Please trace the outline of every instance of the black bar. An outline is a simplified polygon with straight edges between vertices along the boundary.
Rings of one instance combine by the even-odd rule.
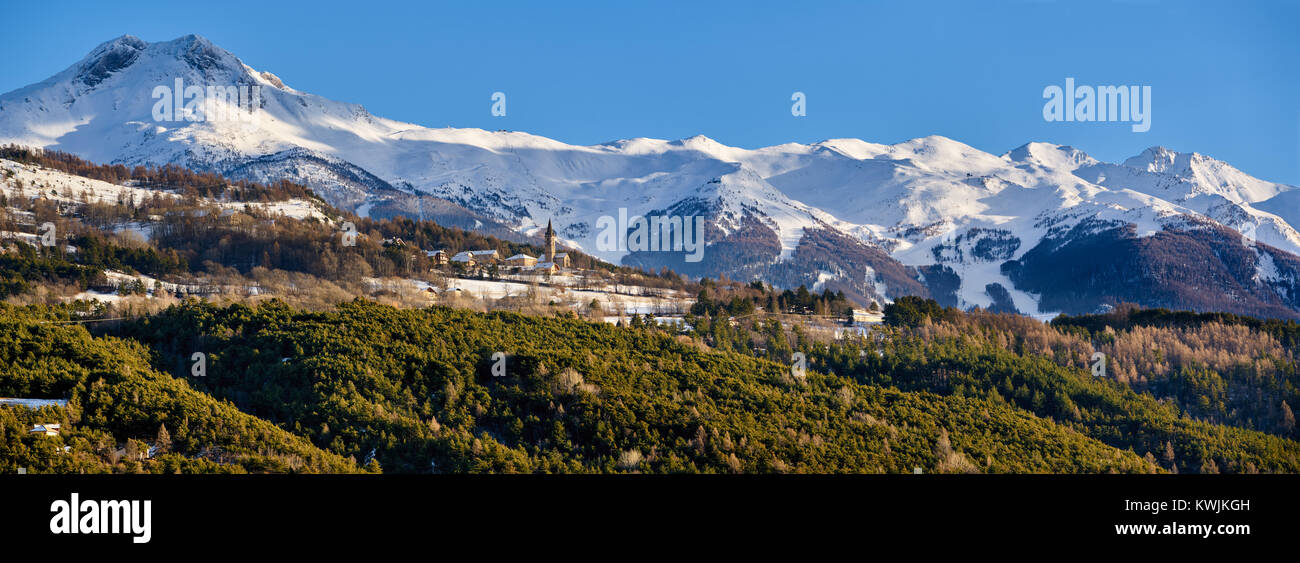
[[[742,530],[752,540],[773,546],[840,537],[846,542],[876,541],[938,548],[964,546],[973,554],[990,545],[1020,545],[1044,542],[1070,546],[1070,552],[1125,548],[1209,549],[1288,544],[1296,532],[1300,475],[1133,476],[986,475],[790,476],[413,476],[261,476],[7,475],[0,478],[5,508],[0,514],[1,537],[64,549],[118,547],[123,553],[186,550],[216,543],[228,549],[272,545],[314,548],[419,545],[477,540],[495,543],[505,535],[520,543],[586,538],[645,546],[677,544],[685,538],[706,543],[721,541],[720,529]],[[81,500],[151,500],[151,541],[135,545],[130,534],[55,534],[50,531],[52,502],[69,499],[74,491]],[[1249,525],[1248,535],[1117,535],[1116,524],[1172,524]],[[1158,514],[1126,507],[1126,501],[1169,501],[1186,499],[1190,510],[1173,510],[1172,503]],[[1193,509],[1197,500],[1244,501],[1249,505],[1219,512]]]

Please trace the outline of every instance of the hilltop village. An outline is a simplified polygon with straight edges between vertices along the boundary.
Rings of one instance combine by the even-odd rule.
[[[556,252],[556,239],[552,225],[548,222],[544,237],[546,251],[544,256],[536,257],[521,253],[503,258],[497,250],[464,250],[450,256],[447,250],[431,250],[425,252],[435,267],[443,267],[454,266],[457,272],[473,275],[484,274],[495,277],[502,273],[518,274],[533,276],[551,276],[563,273],[572,273],[570,256],[567,252]],[[386,244],[395,242],[386,240]],[[399,238],[395,243],[401,243]]]

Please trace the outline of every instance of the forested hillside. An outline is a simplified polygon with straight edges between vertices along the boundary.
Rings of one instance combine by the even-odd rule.
[[[149,368],[149,353],[140,344],[110,337],[93,338],[80,324],[70,324],[68,314],[40,308],[22,309],[0,304],[0,396],[68,400],[66,407],[47,406],[37,410],[0,405],[0,471],[13,474],[20,467],[32,472],[358,472],[357,463],[313,446],[308,441],[190,387],[187,382]],[[34,424],[62,424],[61,436],[47,436],[27,432]]]
[[[725,318],[693,317],[696,331],[721,348],[779,359],[799,350],[807,355],[812,366],[869,384],[957,397],[976,397],[1022,409],[1115,447],[1130,450],[1173,472],[1211,472],[1300,471],[1300,443],[1295,442],[1295,419],[1289,405],[1297,400],[1295,324],[1230,316],[1199,315],[1200,328],[1130,326],[1120,331],[1102,329],[1094,334],[1081,326],[1102,326],[1100,320],[1060,318],[1052,326],[1021,316],[944,309],[932,300],[904,298],[884,309],[887,326],[874,328],[868,335],[827,342],[809,337],[797,329],[788,333],[769,322],[731,326]],[[1093,371],[1095,352],[1105,354],[1105,373],[1099,376]],[[1117,313],[1110,322],[1124,325],[1128,313]],[[1134,314],[1132,324],[1151,315]],[[1172,319],[1188,315],[1165,313]]]
[[[474,313],[451,309],[401,310],[366,302],[348,303],[329,313],[301,313],[280,305],[220,308],[193,302],[123,327],[123,333],[153,345],[157,366],[179,372],[178,358],[188,358],[191,350],[207,350],[211,362],[208,377],[192,384],[304,436],[338,455],[363,457],[372,452],[386,470],[408,472],[502,471],[787,472],[912,472],[917,466],[926,471],[1148,472],[1159,470],[1133,453],[1114,448],[1016,408],[977,397],[947,397],[866,386],[849,378],[810,372],[805,379],[792,376],[788,366],[731,353],[707,351],[696,342],[651,328],[622,328],[572,319]],[[505,377],[492,377],[493,352],[507,353]]]
[[[73,308],[3,307],[0,328],[0,396],[69,400],[68,407],[0,407],[5,437],[0,464],[42,471],[122,471],[655,472],[1035,472],[1298,472],[1300,451],[1288,405],[1296,393],[1292,349],[1257,328],[1235,337],[1183,335],[1188,352],[1149,366],[1117,346],[1135,326],[1093,343],[1093,318],[1047,325],[1019,316],[943,309],[932,301],[909,299],[886,307],[887,326],[828,342],[772,321],[733,322],[704,310],[690,335],[639,321],[624,328],[563,315],[545,317],[444,308],[400,309],[358,299],[325,312],[297,310],[275,300],[253,307],[190,300],[160,313],[93,329],[70,323]],[[1278,368],[1250,378],[1211,362],[1196,369],[1227,381],[1228,397],[1256,396],[1254,410],[1219,399],[1208,375],[1193,382],[1168,376],[1191,365],[1215,349],[1221,359],[1255,355]],[[1087,365],[1094,349],[1112,350],[1112,373],[1096,378]],[[61,437],[28,435],[25,428],[50,421],[66,425]],[[788,364],[794,350],[808,354],[809,370],[801,377]],[[205,354],[205,376],[191,375],[195,352]],[[1291,334],[1289,325],[1270,326],[1279,334]]]

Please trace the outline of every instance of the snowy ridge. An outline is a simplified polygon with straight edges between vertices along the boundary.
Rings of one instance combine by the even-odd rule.
[[[137,205],[152,197],[179,198],[177,194],[167,191],[116,184],[69,174],[56,170],[0,159],[0,193],[11,200],[39,197],[62,203],[108,203],[131,202]],[[312,219],[328,222],[334,221],[322,212],[312,201],[299,198],[294,198],[284,201],[264,203],[206,200],[227,210],[239,211],[250,208],[272,215],[282,215],[294,219]]]
[[[1208,156],[1153,147],[1119,164],[1101,162],[1072,147],[1032,142],[997,156],[938,135],[887,145],[849,138],[748,149],[728,146],[701,135],[679,140],[633,138],[584,147],[522,132],[426,127],[375,117],[358,105],[334,101],[290,88],[272,73],[257,71],[202,37],[192,35],[153,44],[127,35],[104,43],[80,61],[47,80],[0,96],[0,141],[74,152],[93,161],[132,164],[169,162],[261,181],[284,178],[306,183],[334,205],[369,213],[385,200],[406,193],[442,199],[531,235],[551,221],[564,243],[616,263],[627,254],[596,247],[597,220],[625,209],[630,216],[689,210],[705,215],[720,237],[732,236],[751,218],[772,232],[779,245],[772,262],[793,261],[807,230],[832,230],[881,249],[906,266],[944,264],[962,277],[958,298],[963,305],[991,305],[984,286],[995,282],[1008,289],[1018,310],[1037,311],[1037,297],[1018,290],[998,268],[1003,261],[1019,258],[1042,241],[1087,221],[1133,225],[1138,237],[1212,221],[1286,252],[1300,255],[1300,189],[1260,180]],[[156,122],[152,117],[152,89],[180,78],[187,84],[258,84],[263,90],[254,125],[223,122]],[[830,276],[851,276],[815,266],[806,272],[806,283],[824,285]],[[1003,251],[981,258],[974,246],[995,232]],[[883,298],[880,279],[850,280]],[[939,259],[960,239],[970,246],[947,261]],[[1261,263],[1261,280],[1270,274]]]

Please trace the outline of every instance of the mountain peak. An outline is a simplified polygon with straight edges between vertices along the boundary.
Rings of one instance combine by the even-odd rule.
[[[743,153],[744,149],[739,149],[725,145],[701,134],[698,134],[690,137],[669,143],[670,146],[677,146],[708,155],[712,157],[727,161],[734,161],[739,153]]]
[[[106,47],[122,45],[131,46],[137,49],[142,49],[148,46],[147,42],[136,36],[131,34],[124,34],[101,44],[96,49],[101,49]]]
[[[676,141],[676,143],[686,147],[697,148],[711,147],[721,146],[721,144],[714,140],[702,134],[696,134],[696,135]]]
[[[1206,158],[1198,153],[1181,153],[1162,146],[1151,146],[1138,155],[1125,160],[1124,165],[1146,171],[1175,174],[1182,174],[1188,171],[1192,163],[1206,160]]]
[[[190,33],[179,38],[173,41],[180,42],[187,42],[191,44],[199,43],[202,44],[211,44],[211,41],[202,35]]]
[[[89,87],[94,87],[115,73],[133,64],[139,56],[150,44],[132,35],[123,35],[101,44],[91,51],[82,61],[76,76],[77,80]]]
[[[873,158],[888,151],[890,146],[876,143],[872,143],[856,138],[835,138],[821,141],[811,146],[832,151],[859,160]]]
[[[1073,169],[1083,165],[1092,164],[1096,162],[1091,156],[1084,152],[1071,146],[1042,142],[1029,142],[1004,154],[1003,158],[1015,162]]]
[[[896,150],[909,150],[918,154],[928,153],[947,154],[956,154],[976,152],[982,152],[959,141],[941,135],[933,134],[928,136],[913,138],[891,146]]]
[[[238,76],[243,74],[243,63],[231,53],[217,46],[201,35],[190,34],[169,41],[150,43],[128,33],[100,44],[76,65],[74,80],[92,89],[114,75],[123,71],[140,61],[142,56],[158,57],[177,60],[191,68],[206,80],[215,81],[223,74],[232,74]]]
[[[1204,194],[1220,195],[1232,202],[1258,202],[1266,200],[1282,192],[1292,190],[1291,186],[1266,181],[1250,176],[1227,163],[1197,152],[1184,153],[1175,151],[1162,146],[1154,146],[1148,148],[1138,155],[1124,161],[1123,165],[1143,172],[1165,175],[1175,179],[1186,188],[1184,198]]]
[[[161,44],[164,49],[178,56],[201,74],[207,77],[221,70],[227,70],[242,72],[243,63],[231,53],[217,46],[203,36],[191,34],[174,40]]]

